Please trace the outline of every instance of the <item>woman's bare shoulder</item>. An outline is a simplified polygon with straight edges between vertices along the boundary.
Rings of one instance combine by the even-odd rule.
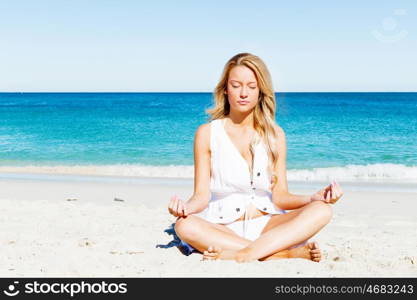
[[[199,126],[196,131],[196,135],[201,135],[206,136],[210,134],[210,122],[207,123],[206,123],[199,125]]]
[[[199,144],[209,146],[210,136],[210,122],[202,124],[197,128],[195,135],[195,142]]]
[[[274,127],[275,131],[277,135],[277,139],[275,141],[276,151],[278,151],[280,156],[286,153],[286,138],[284,129],[277,124],[275,122]]]
[[[282,139],[283,137],[285,140],[285,132],[283,128],[281,127],[276,123],[274,123],[274,127],[276,134],[277,132],[278,139]]]

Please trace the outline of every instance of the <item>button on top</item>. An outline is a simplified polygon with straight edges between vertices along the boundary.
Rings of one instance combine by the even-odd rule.
[[[236,211],[239,212],[240,210],[240,208],[236,208]]]
[[[258,171],[257,176],[260,176],[260,172],[259,173]]]
[[[255,190],[257,188],[254,187],[251,189]]]

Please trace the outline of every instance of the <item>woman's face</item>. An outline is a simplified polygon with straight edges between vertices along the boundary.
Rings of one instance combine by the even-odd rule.
[[[231,110],[234,110],[244,112],[252,110],[257,104],[259,95],[259,88],[257,84],[256,76],[252,70],[245,66],[236,66],[229,71],[229,76],[227,84],[226,94],[227,94]]]

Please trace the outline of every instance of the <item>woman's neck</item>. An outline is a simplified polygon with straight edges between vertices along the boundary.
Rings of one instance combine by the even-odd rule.
[[[238,114],[231,112],[225,117],[229,119],[230,124],[234,127],[243,129],[244,128],[253,128],[253,113],[251,112],[247,114],[238,113]]]

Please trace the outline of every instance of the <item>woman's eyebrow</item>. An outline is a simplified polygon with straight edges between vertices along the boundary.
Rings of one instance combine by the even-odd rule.
[[[230,79],[230,81],[234,81],[239,83],[243,83],[242,82],[234,79]],[[255,84],[258,82],[254,81],[250,81],[252,82],[248,82],[248,84],[255,83]]]

